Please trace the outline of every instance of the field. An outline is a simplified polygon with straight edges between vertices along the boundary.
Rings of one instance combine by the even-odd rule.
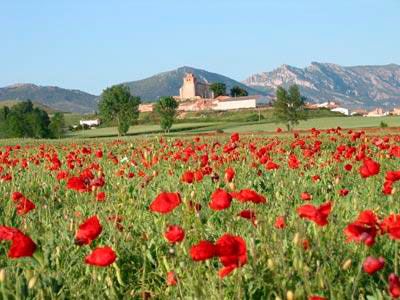
[[[236,132],[246,133],[259,132],[275,132],[278,127],[285,128],[280,125],[270,121],[269,119],[260,121],[234,122],[224,118],[223,121],[217,122],[187,122],[175,124],[172,129],[170,135],[194,134],[203,134],[216,132],[217,130],[229,133]],[[326,129],[340,126],[344,128],[358,128],[379,127],[382,121],[391,127],[400,127],[400,116],[389,116],[387,117],[378,117],[374,118],[360,117],[334,117],[314,118],[302,122],[295,128],[302,130],[314,128]],[[69,137],[84,138],[107,137],[117,136],[117,129],[114,127],[104,127],[100,128],[87,130],[69,133]],[[158,124],[146,124],[133,126],[129,130],[128,135],[150,135],[159,134],[162,132]]]
[[[7,299],[331,299],[386,299],[400,295],[399,267],[400,209],[400,134],[394,129],[382,130],[309,130],[294,134],[239,134],[233,131],[275,131],[275,124],[248,124],[222,129],[233,134],[190,136],[160,136],[95,139],[69,139],[58,141],[0,141],[0,299]],[[317,125],[326,129],[334,120],[317,121],[310,120],[300,128]],[[79,137],[90,137],[89,133],[110,130],[106,128],[86,131]],[[187,129],[192,134],[212,131],[205,128]],[[205,124],[214,130],[219,124]],[[108,135],[114,132],[104,132],[99,135]],[[341,118],[344,122],[354,118]]]

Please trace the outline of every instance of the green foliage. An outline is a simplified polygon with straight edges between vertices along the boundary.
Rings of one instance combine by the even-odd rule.
[[[139,114],[138,108],[140,103],[140,97],[136,97],[131,95],[129,88],[123,85],[115,85],[103,91],[99,105],[100,113],[101,117],[106,121],[116,121],[119,135],[125,135],[129,129],[129,126],[133,124],[138,118]]]
[[[230,91],[231,98],[232,97],[243,97],[248,96],[248,94],[247,90],[244,89],[239,86],[234,86]]]
[[[380,128],[387,128],[388,126],[388,124],[382,121],[380,123]]]
[[[47,112],[37,107],[33,106],[32,102],[28,100],[28,101],[19,103],[10,108],[6,107],[2,107],[0,114],[0,137],[5,138],[47,138],[51,137],[49,128],[50,120]]]
[[[160,118],[160,125],[162,129],[166,132],[170,132],[169,131],[173,124],[177,111],[177,109],[179,105],[176,100],[172,97],[161,97],[159,101],[160,102],[157,102],[155,106],[155,110],[159,116]]]
[[[299,88],[297,85],[293,85],[287,90],[282,87],[278,87],[276,94],[276,100],[273,105],[275,115],[278,121],[286,124],[288,131],[290,131],[294,126],[298,124],[300,120],[306,120],[307,116],[305,110],[305,97],[301,96]]]
[[[214,96],[215,98],[221,96],[226,95],[226,85],[224,83],[220,82],[217,82],[210,85],[210,89],[214,94]]]
[[[52,137],[56,138],[60,138],[62,137],[64,133],[65,123],[64,114],[58,112],[56,113],[55,113],[51,119],[51,121],[49,127]]]

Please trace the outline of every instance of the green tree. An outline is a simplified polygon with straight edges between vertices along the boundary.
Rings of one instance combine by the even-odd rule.
[[[221,96],[226,95],[226,86],[225,84],[220,82],[217,82],[210,85],[210,89],[214,94],[214,98]]]
[[[64,114],[59,112],[56,112],[51,119],[49,127],[50,132],[52,137],[56,138],[60,138],[62,137],[64,133],[65,123]]]
[[[177,109],[179,105],[177,101],[172,97],[161,97],[157,103],[156,102],[155,109],[156,113],[159,115],[160,119],[160,125],[162,129],[166,132],[170,132],[169,131],[172,126],[174,122],[175,117],[177,113]]]
[[[50,137],[50,133],[49,129],[50,119],[46,111],[34,107],[32,111],[25,114],[25,121],[27,126],[24,128],[25,132],[25,136],[36,138],[46,138]]]
[[[307,118],[305,107],[305,103],[306,97],[301,96],[299,88],[297,85],[293,85],[287,90],[282,87],[278,87],[276,94],[276,100],[273,104],[274,113],[278,120],[278,122],[285,123],[288,131],[292,130],[293,126],[298,124],[300,120],[306,120]]]
[[[128,87],[121,84],[122,85],[116,85],[106,89],[103,91],[99,105],[100,113],[101,117],[106,121],[117,121],[118,131],[119,135],[125,135],[129,129],[129,126],[133,124],[137,120],[139,115],[139,111],[140,97],[132,96]]]
[[[244,89],[239,86],[234,86],[230,91],[231,98],[232,97],[243,97],[248,96],[248,92]]]

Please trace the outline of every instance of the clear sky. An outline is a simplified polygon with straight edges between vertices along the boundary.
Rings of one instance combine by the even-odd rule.
[[[313,61],[352,65],[400,63],[400,0],[174,0],[0,0],[0,86],[24,82],[78,89],[98,94],[106,87],[120,82],[136,80],[185,65],[196,67],[223,74],[241,81],[253,73],[271,70],[283,64],[304,67]]]

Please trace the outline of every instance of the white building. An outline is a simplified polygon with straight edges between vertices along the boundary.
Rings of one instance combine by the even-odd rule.
[[[261,105],[265,105],[269,103],[266,97],[254,96],[247,96],[245,97],[236,97],[226,98],[218,100],[212,108],[214,110],[222,111],[231,110],[243,109],[256,108]]]
[[[91,127],[99,126],[101,123],[100,119],[96,119],[94,120],[80,120],[80,125],[83,126],[85,125]]]
[[[350,114],[350,113],[349,109],[341,107],[338,107],[330,110],[333,112],[338,112],[343,114],[347,116],[351,115]]]

